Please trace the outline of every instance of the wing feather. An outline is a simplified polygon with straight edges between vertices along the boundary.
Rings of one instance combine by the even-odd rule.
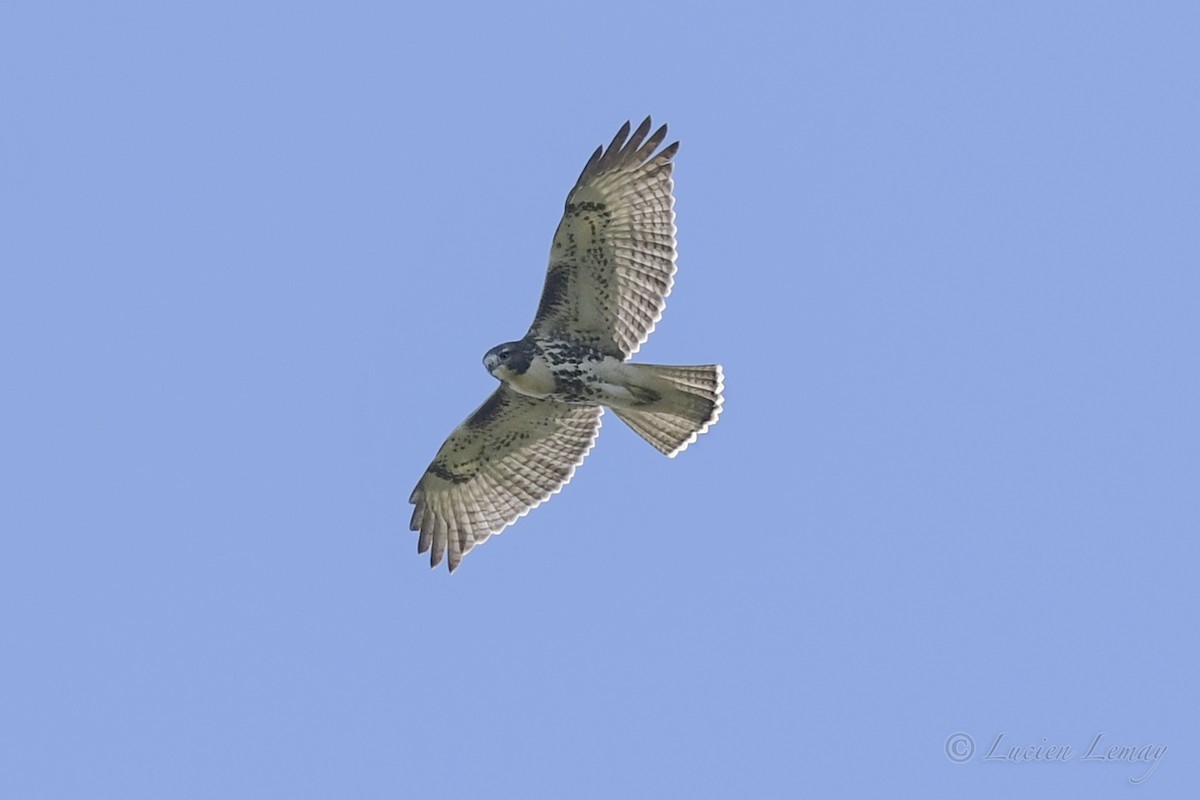
[[[564,336],[625,359],[637,352],[662,315],[675,273],[676,250],[672,169],[678,141],[658,151],[668,132],[664,124],[650,136],[651,120],[648,116],[631,135],[629,122],[622,126],[607,148],[599,148],[588,161],[566,201],[564,215],[555,234],[543,295],[529,333],[544,337]]]
[[[591,448],[599,430],[602,407],[569,405],[550,400],[531,399],[502,385],[449,436],[409,498],[415,506],[410,528],[419,532],[418,553],[430,552],[431,566],[437,567],[446,556],[452,572],[472,548],[483,542],[550,497],[568,482]]]

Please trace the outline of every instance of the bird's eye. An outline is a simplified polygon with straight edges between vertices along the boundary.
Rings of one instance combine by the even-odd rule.
[[[502,360],[507,360],[509,356],[509,350],[501,350],[498,357]]]

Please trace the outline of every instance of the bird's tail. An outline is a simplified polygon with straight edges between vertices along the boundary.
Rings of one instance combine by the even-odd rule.
[[[645,404],[611,408],[617,415],[645,440],[669,457],[674,457],[717,421],[722,406],[723,374],[721,365],[711,365],[683,367],[639,364],[625,364],[626,368],[635,369],[639,385],[650,390]]]

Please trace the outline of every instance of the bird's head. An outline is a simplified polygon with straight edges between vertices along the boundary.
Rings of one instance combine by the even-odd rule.
[[[516,374],[523,374],[529,365],[529,352],[523,347],[521,342],[508,342],[492,348],[484,356],[483,363],[488,372],[498,379],[505,380]]]

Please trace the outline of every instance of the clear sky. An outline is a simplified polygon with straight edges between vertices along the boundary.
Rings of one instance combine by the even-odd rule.
[[[1195,3],[748,3],[734,11],[697,3],[12,3],[0,13],[0,798],[792,797],[1179,798],[1199,784],[1197,588],[1200,468],[1200,11]],[[721,422],[676,460],[661,457],[610,414],[593,453],[564,492],[470,555],[453,578],[416,555],[406,498],[445,436],[494,388],[479,359],[529,326],[564,197],[593,148],[648,113],[678,137],[679,275],[664,318],[638,358],[654,363],[724,363],[727,400]]]

